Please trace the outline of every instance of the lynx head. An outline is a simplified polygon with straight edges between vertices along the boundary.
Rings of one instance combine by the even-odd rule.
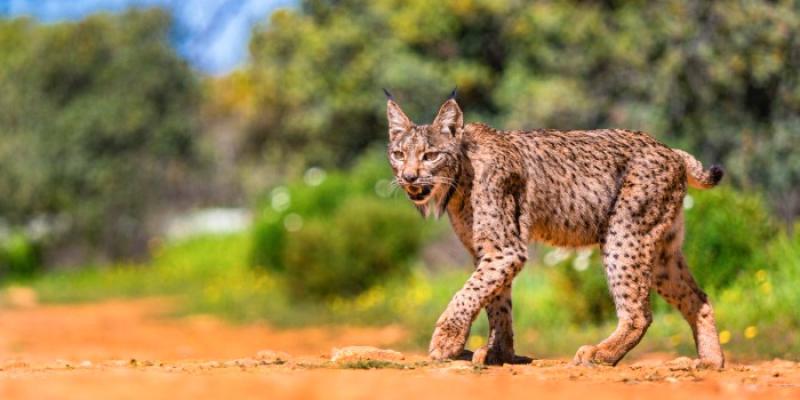
[[[443,213],[451,195],[456,188],[461,156],[460,148],[463,131],[463,114],[455,100],[455,89],[451,96],[441,107],[433,122],[426,125],[417,125],[408,118],[388,92],[387,114],[389,131],[388,155],[397,185],[401,187],[424,216],[428,216],[432,210],[437,217]]]

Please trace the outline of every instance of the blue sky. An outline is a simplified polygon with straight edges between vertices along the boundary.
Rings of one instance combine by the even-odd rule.
[[[266,21],[268,15],[276,8],[292,6],[295,0],[0,0],[0,16],[29,16],[44,22],[55,22],[80,19],[89,14],[102,11],[109,12],[119,12],[131,7],[161,7],[171,11],[176,21],[175,45],[180,53],[184,56],[199,70],[214,74],[226,73],[244,62],[247,56],[247,47],[252,27],[257,23]]]

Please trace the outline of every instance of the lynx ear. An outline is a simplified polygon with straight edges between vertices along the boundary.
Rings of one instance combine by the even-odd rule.
[[[463,128],[463,114],[455,99],[451,97],[441,107],[433,123],[442,133],[455,137],[460,136]]]
[[[387,105],[387,115],[390,139],[396,136],[396,135],[404,132],[411,128],[412,124],[411,120],[407,117],[398,104],[393,99],[389,98]]]

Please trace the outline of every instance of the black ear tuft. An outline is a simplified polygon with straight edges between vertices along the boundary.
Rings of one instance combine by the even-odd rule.
[[[393,96],[392,95],[387,89],[384,88],[382,89],[384,93],[388,100],[394,100]]]
[[[454,87],[454,88],[451,93],[448,99],[455,99],[457,94],[457,87]]]

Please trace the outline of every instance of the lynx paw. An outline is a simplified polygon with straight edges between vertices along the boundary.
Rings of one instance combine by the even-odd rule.
[[[616,363],[616,359],[607,355],[600,347],[592,345],[585,345],[580,347],[573,358],[572,365],[581,366],[587,366],[591,367],[596,366],[614,366]]]
[[[724,369],[724,359],[719,358],[717,359],[700,359],[694,360],[694,367],[697,369],[706,370],[720,370]]]
[[[484,346],[474,351],[472,359],[472,363],[478,365],[501,365],[507,363],[512,363],[515,361],[515,357],[513,349],[506,349],[495,347]]]
[[[435,328],[429,348],[429,356],[434,360],[454,359],[461,354],[464,349],[466,339],[466,335],[460,332],[460,330],[452,328],[446,324],[444,324]]]

